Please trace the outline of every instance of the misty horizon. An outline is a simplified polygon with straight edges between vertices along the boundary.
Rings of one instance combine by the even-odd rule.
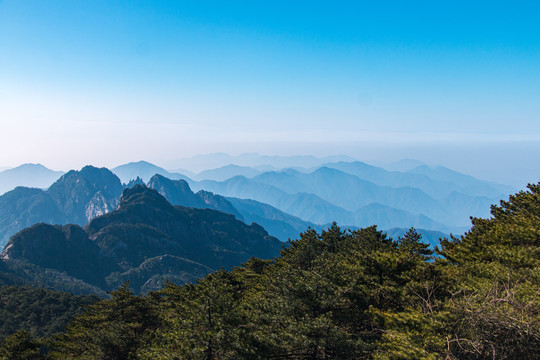
[[[25,163],[41,163],[51,168],[66,170],[90,164],[109,167],[143,159],[173,170],[177,159],[219,152],[234,154],[251,153],[286,156],[299,155],[324,156],[342,154],[376,165],[412,158],[431,165],[441,165],[479,178],[520,187],[539,180],[540,154],[540,68],[538,64],[540,5],[524,0],[509,6],[500,3],[468,2],[403,4],[394,0],[386,4],[356,3],[313,3],[311,7],[280,2],[269,4],[212,2],[205,4],[166,1],[160,4],[52,1],[0,1],[0,75],[0,147],[0,167],[12,167]]]

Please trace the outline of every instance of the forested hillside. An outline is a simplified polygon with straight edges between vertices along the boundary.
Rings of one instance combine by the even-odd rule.
[[[167,279],[180,284],[193,281],[221,268],[229,269],[246,261],[252,256],[270,258],[279,254],[282,244],[279,240],[269,235],[261,226],[254,224],[248,226],[231,215],[214,210],[173,206],[156,191],[143,185],[137,185],[130,189],[125,189],[116,210],[95,218],[83,228],[77,225],[70,224],[63,226],[40,223],[21,231],[12,237],[0,255],[0,280],[10,284],[27,283],[79,294],[93,294],[104,297],[106,291],[115,289],[125,281],[129,280],[134,290],[140,292],[160,289]]]
[[[472,228],[462,237],[443,240],[434,254],[413,229],[400,238],[392,240],[374,226],[346,233],[336,225],[320,233],[310,229],[283,251],[278,258],[268,260],[252,259],[231,271],[216,271],[195,284],[180,286],[169,283],[161,290],[144,296],[135,296],[126,283],[112,293],[112,297],[95,304],[71,322],[65,333],[49,339],[32,339],[25,333],[18,333],[3,342],[0,353],[3,359],[31,358],[36,359],[379,359],[539,359],[540,352],[540,183],[492,208],[490,219],[473,219]]]
[[[37,337],[50,336],[54,334],[65,330],[65,327],[72,317],[82,312],[84,307],[96,302],[101,299],[95,296],[81,295],[74,295],[69,293],[27,286],[1,286],[0,292],[0,339],[6,338],[22,328],[29,332],[32,336]]]

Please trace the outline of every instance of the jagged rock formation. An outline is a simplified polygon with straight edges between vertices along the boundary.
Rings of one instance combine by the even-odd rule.
[[[0,247],[4,246],[12,235],[25,228],[40,222],[51,224],[61,224],[72,223],[82,226],[96,216],[104,214],[116,208],[123,189],[121,182],[112,172],[105,168],[98,168],[91,166],[87,166],[78,171],[72,170],[65,174],[46,190],[18,187],[0,197]]]

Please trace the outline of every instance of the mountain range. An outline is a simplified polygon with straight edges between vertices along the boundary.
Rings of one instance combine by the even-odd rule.
[[[427,242],[436,246],[438,239],[464,225],[463,214],[483,216],[507,188],[478,180],[445,168],[431,168],[421,165],[402,172],[390,171],[359,162],[342,162],[326,163],[316,167],[263,171],[244,166],[230,165],[188,177],[141,161],[114,168],[117,175],[108,169],[89,166],[65,173],[46,189],[19,186],[0,197],[0,246],[7,243],[0,257],[0,284],[29,284],[82,294],[95,294],[101,296],[128,280],[136,291],[145,292],[160,288],[167,279],[177,283],[191,282],[217,269],[234,267],[254,256],[265,258],[276,256],[287,239],[293,239],[309,228],[325,229],[335,220],[344,228],[355,229],[376,224],[394,238],[402,236],[410,226],[417,228]]]
[[[381,187],[346,174],[323,169],[307,175],[289,170],[285,172],[272,174],[273,178],[266,177],[268,172],[252,179],[238,176],[223,182],[210,181],[194,182],[189,183],[195,189],[203,188],[215,193],[237,198],[250,199],[268,204],[284,212],[316,224],[325,224],[334,221],[345,225],[368,226],[375,223],[383,228],[415,226],[421,228],[444,231],[460,231],[466,228],[469,215],[465,215],[465,209],[460,209],[455,201],[456,208],[444,209],[445,201],[436,201],[418,189],[408,188],[397,189]],[[482,209],[489,210],[489,205],[498,199],[472,198],[470,202]],[[298,192],[304,185],[308,192]],[[476,216],[483,215],[476,212]],[[424,214],[429,213],[431,218]]]
[[[155,190],[141,185],[132,188],[124,190],[116,210],[94,218],[83,228],[73,224],[61,226],[39,223],[19,232],[11,238],[0,256],[0,270],[23,282],[75,293],[90,293],[103,296],[105,291],[117,288],[123,282],[129,280],[131,287],[137,291],[145,292],[161,288],[166,280],[182,283],[193,281],[217,269],[234,267],[246,261],[251,257],[270,258],[279,254],[283,243],[271,236],[258,224],[247,225],[231,215],[215,210],[173,206]]]
[[[47,190],[19,187],[0,197],[0,246],[4,246],[12,235],[25,228],[41,222],[49,224],[65,224],[70,223],[83,226],[95,217],[116,209],[122,190],[144,183],[140,178],[122,186],[118,177],[106,168],[98,168],[87,166],[79,171],[70,171],[60,178]],[[189,207],[213,209],[234,215],[238,219],[248,223],[255,222],[271,229],[271,233],[284,241],[290,238],[296,238],[300,232],[313,225],[278,210],[268,205],[248,200],[236,199],[236,207],[227,198],[202,190],[195,194],[191,190],[187,182],[183,180],[172,180],[156,173],[146,184],[155,189],[173,204]],[[250,205],[240,206],[245,203]],[[241,207],[242,211],[236,209]]]
[[[173,204],[199,208],[209,208],[232,214],[238,219],[250,224],[256,222],[283,241],[296,237],[308,227],[323,228],[334,221],[345,227],[363,227],[375,224],[384,229],[416,227],[425,231],[439,231],[445,233],[460,233],[468,227],[470,215],[481,217],[489,216],[490,205],[498,202],[509,189],[505,186],[484,182],[442,167],[432,168],[422,165],[403,171],[390,171],[358,161],[325,163],[315,168],[284,169],[279,171],[263,171],[244,166],[230,165],[192,175],[196,179],[210,178],[227,180],[196,180],[182,174],[171,172],[147,162],[141,161],[123,165],[112,169],[121,179],[105,168],[99,169],[89,166],[77,171],[69,171],[46,190],[19,187],[0,197],[0,245],[4,245],[17,231],[39,222],[54,224],[72,223],[83,226],[94,217],[116,209],[122,189],[144,184],[156,189]]]

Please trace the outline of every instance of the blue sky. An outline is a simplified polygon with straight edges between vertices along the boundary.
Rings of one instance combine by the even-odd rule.
[[[521,178],[540,175],[540,66],[540,3],[536,1],[373,1],[329,2],[95,1],[0,1],[0,164],[10,166],[25,162],[40,162],[60,170],[90,163],[109,166],[144,158],[158,163],[199,153],[222,152],[236,153],[257,151],[266,154],[306,154],[323,155],[343,153],[366,160],[389,161],[407,157],[453,166],[485,178],[502,179],[500,174],[518,171]]]

